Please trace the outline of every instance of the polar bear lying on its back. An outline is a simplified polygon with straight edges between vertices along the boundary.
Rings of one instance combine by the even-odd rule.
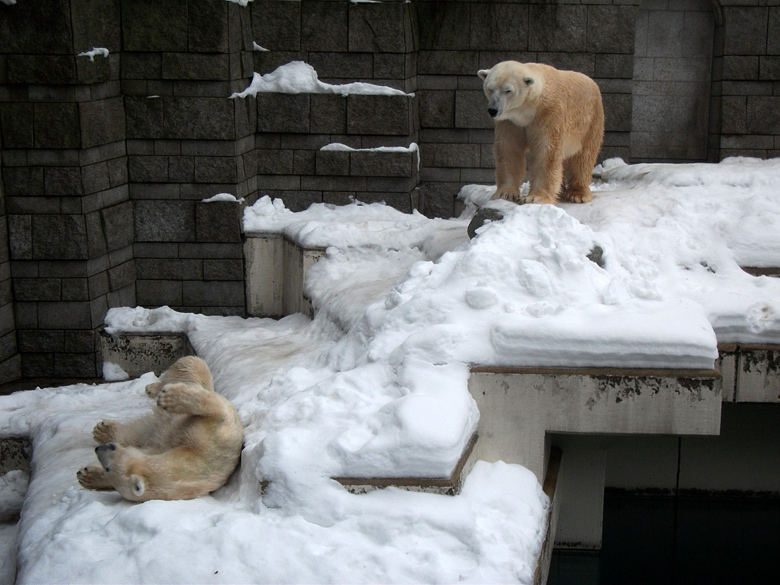
[[[132,501],[192,499],[209,493],[224,485],[238,463],[243,443],[243,427],[235,408],[227,399],[214,391],[212,377],[207,364],[198,357],[188,356],[178,360],[155,382],[146,387],[147,396],[157,401],[153,413],[127,424],[103,420],[93,428],[93,438],[100,444],[95,450],[101,465],[86,466],[77,472],[78,482],[87,489],[115,489],[125,498]]]

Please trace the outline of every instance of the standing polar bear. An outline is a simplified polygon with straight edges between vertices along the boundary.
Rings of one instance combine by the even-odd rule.
[[[146,394],[157,402],[153,412],[145,417],[126,424],[103,420],[93,428],[93,437],[99,445],[95,450],[100,464],[85,467],[77,472],[78,482],[87,489],[114,489],[127,499],[133,501],[192,499],[209,493],[224,485],[238,463],[243,443],[243,427],[235,408],[227,399],[214,391],[212,376],[206,363],[198,357],[188,356],[178,360],[156,382],[146,386]]]
[[[594,81],[585,75],[577,72],[559,70],[543,64],[503,61],[488,70],[480,70],[477,75],[484,80],[483,88],[489,100],[488,111],[495,120],[494,148],[497,190],[493,197],[521,203],[555,203],[560,195],[561,199],[579,203],[591,201],[593,196],[589,186],[604,132],[604,114],[600,90]],[[520,195],[519,189],[526,176],[526,152],[530,152],[528,174],[531,189],[525,198]]]

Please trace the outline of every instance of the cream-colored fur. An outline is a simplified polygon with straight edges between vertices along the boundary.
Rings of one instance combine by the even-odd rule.
[[[76,472],[80,484],[87,489],[115,489],[125,498],[132,501],[192,499],[211,492],[224,485],[238,463],[243,443],[243,427],[235,408],[227,399],[214,391],[212,377],[207,364],[198,357],[188,356],[178,360],[156,382],[146,386],[146,394],[157,402],[151,414],[127,424],[103,420],[93,428],[93,437],[99,445],[95,450],[101,465],[88,466]]]
[[[555,203],[560,198],[575,202],[588,202],[593,196],[589,187],[593,169],[603,140],[604,116],[600,90],[593,80],[578,72],[559,70],[543,64],[504,61],[487,70],[480,70],[477,75],[484,80],[483,87],[489,101],[488,111],[495,120],[494,152],[496,163],[496,178],[497,190],[493,197],[521,203]],[[530,189],[526,198],[520,195],[519,189],[526,177],[526,153],[529,153],[528,175]]]

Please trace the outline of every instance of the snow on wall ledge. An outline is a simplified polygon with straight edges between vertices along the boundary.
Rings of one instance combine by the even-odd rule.
[[[234,93],[230,98],[244,98],[262,93],[276,93],[297,94],[304,93],[348,95],[361,95],[414,96],[393,88],[362,82],[336,85],[325,83],[319,80],[315,69],[310,65],[302,61],[294,61],[279,67],[272,72],[262,75],[255,72],[248,88],[242,92]]]

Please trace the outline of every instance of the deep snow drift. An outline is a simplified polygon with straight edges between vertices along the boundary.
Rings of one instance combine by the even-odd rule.
[[[313,321],[299,314],[281,320],[208,317],[161,309],[114,309],[106,317],[109,330],[186,331],[196,350],[211,366],[217,389],[236,404],[246,428],[242,466],[224,489],[197,501],[129,504],[114,494],[84,491],[76,483],[75,470],[94,459],[90,430],[100,418],[130,419],[150,407],[142,391],[153,375],[135,381],[24,392],[0,398],[0,435],[28,435],[34,443],[33,471],[19,527],[19,582],[498,582],[530,582],[542,538],[547,502],[535,477],[521,466],[481,462],[472,470],[462,494],[452,497],[388,490],[353,496],[329,478],[342,475],[448,475],[476,426],[479,414],[467,390],[468,364],[695,368],[712,369],[718,342],[780,343],[780,280],[749,276],[739,266],[774,267],[780,262],[780,160],[731,159],[717,165],[628,165],[610,160],[598,169],[594,202],[585,205],[525,206],[488,201],[491,187],[464,187],[465,214],[454,220],[432,220],[379,205],[316,206],[297,214],[265,197],[244,212],[246,233],[280,232],[306,246],[327,248],[327,255],[308,272],[306,288],[319,314]],[[465,229],[478,203],[498,207],[505,218],[480,228],[478,237],[469,242]],[[603,248],[603,268],[586,257],[595,244]],[[261,496],[260,480],[270,482]]]

